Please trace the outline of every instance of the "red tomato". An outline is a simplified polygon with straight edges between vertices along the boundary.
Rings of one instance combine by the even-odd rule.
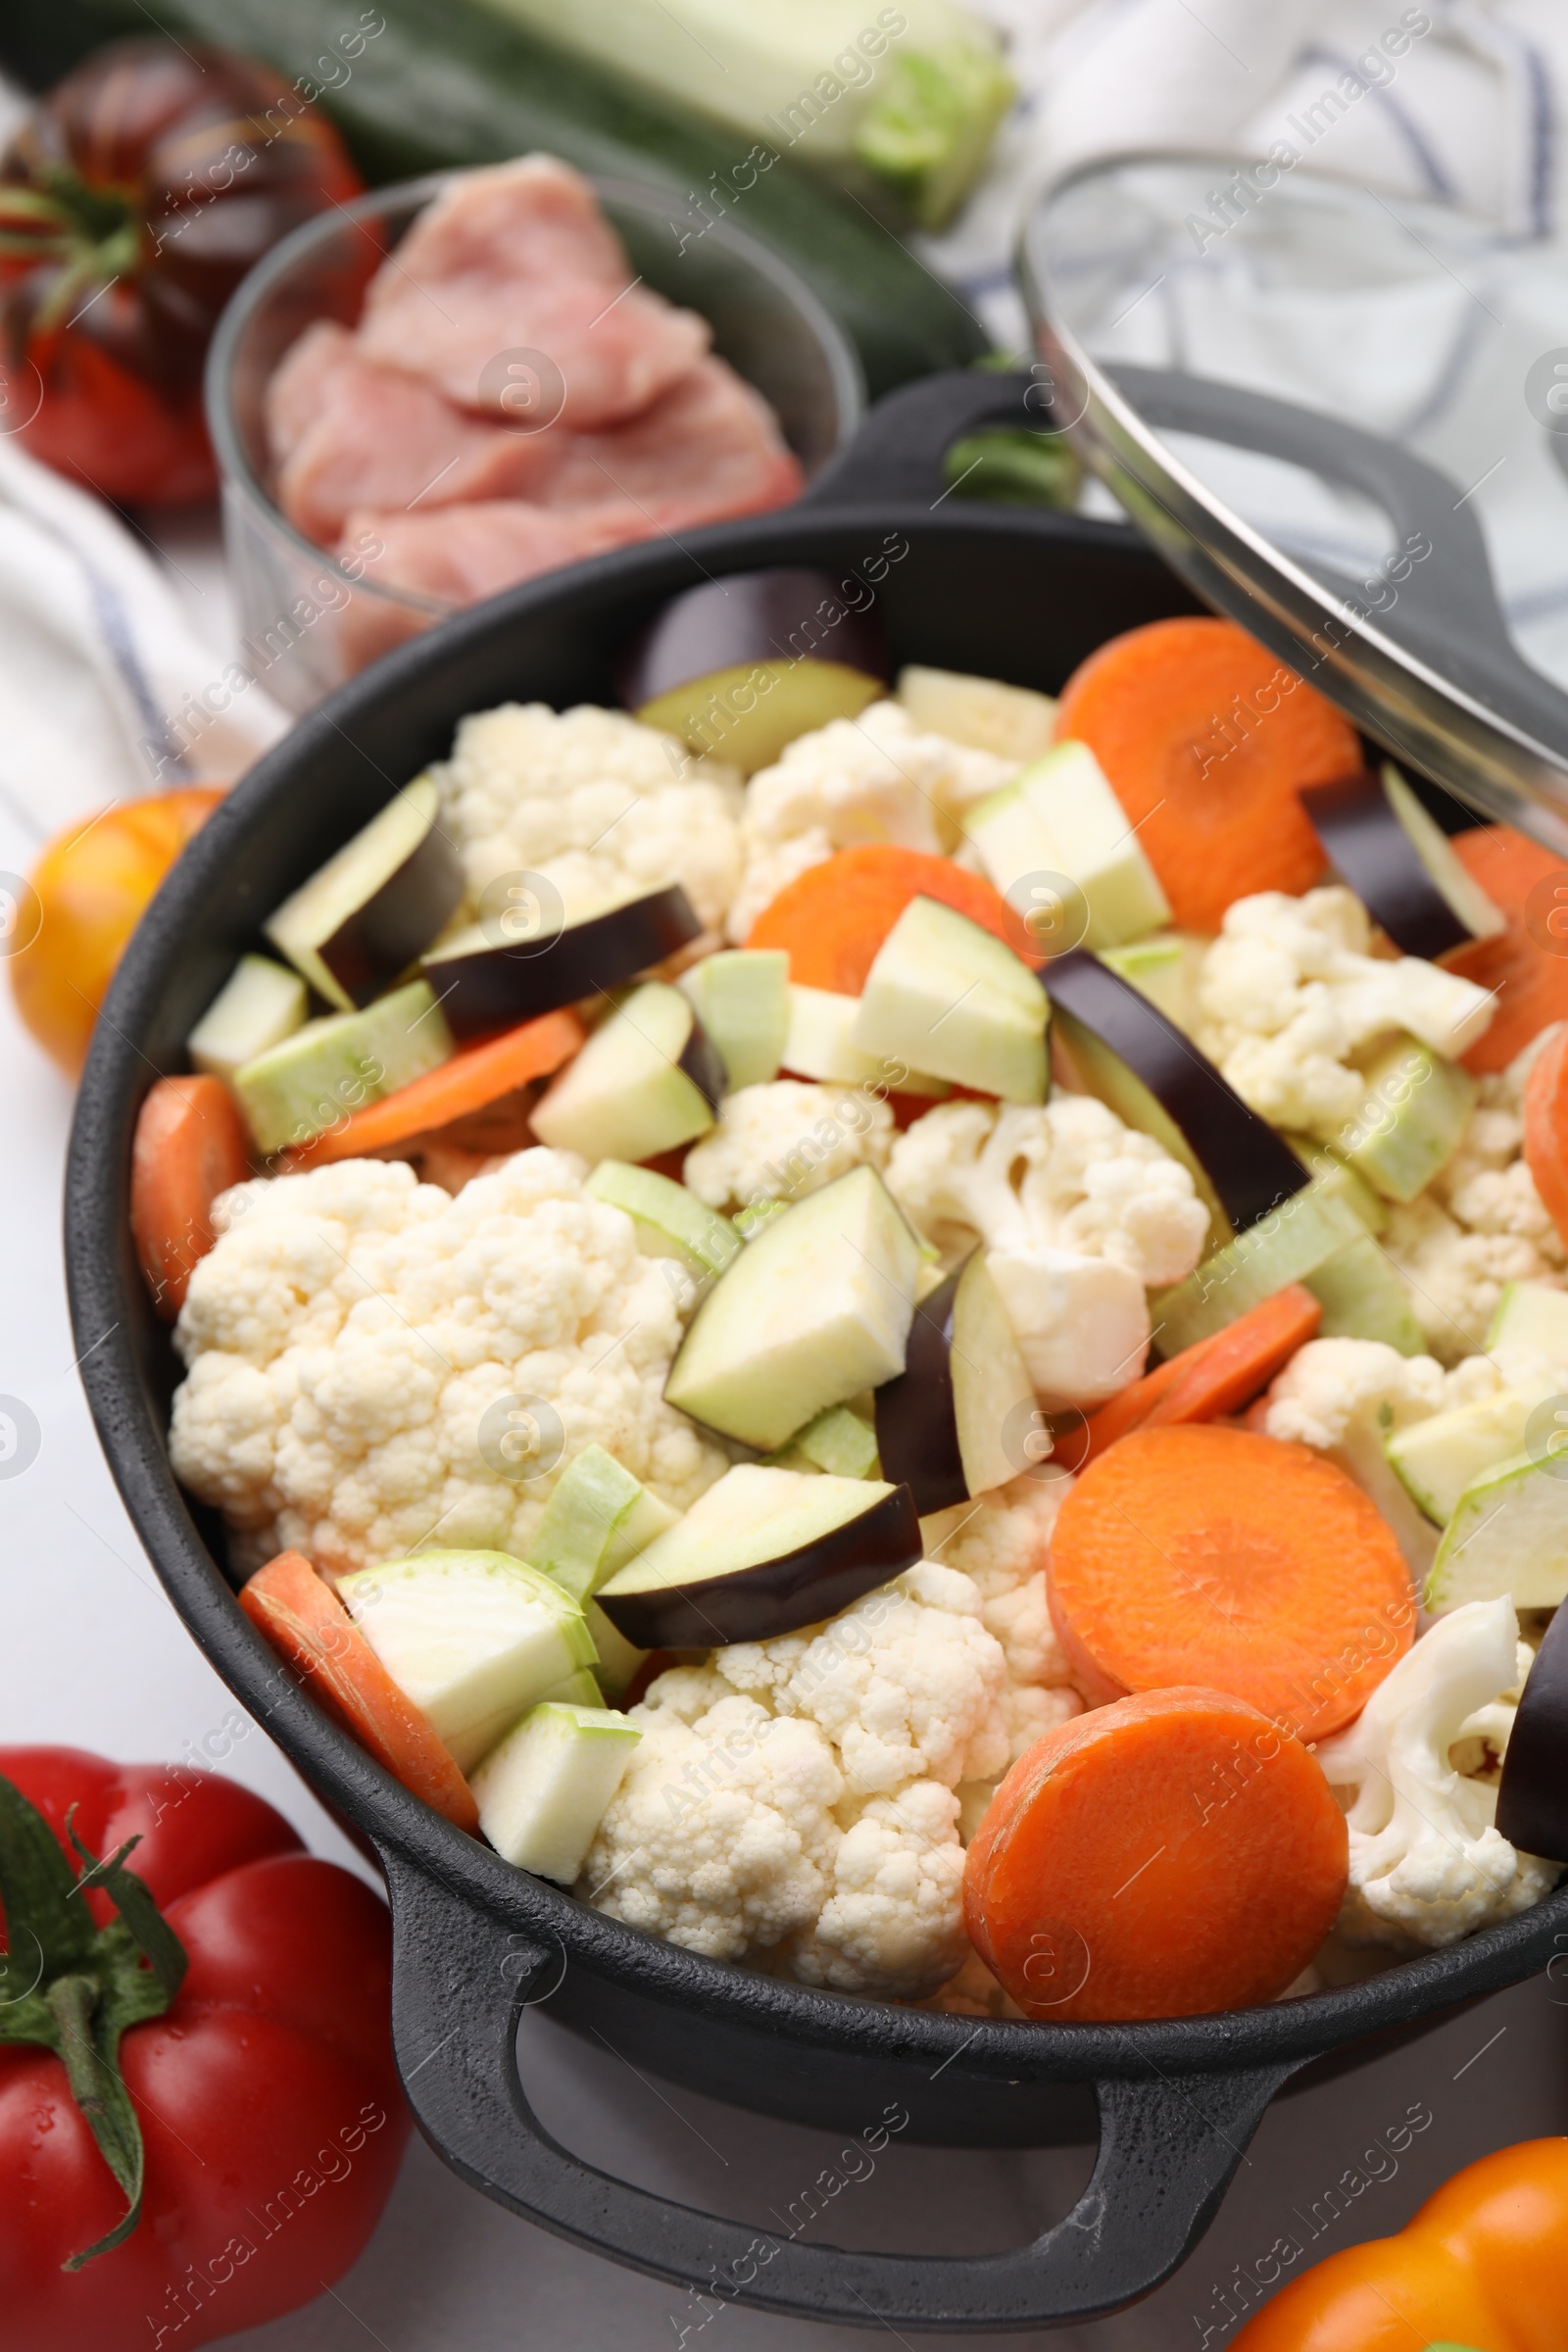
[[[126,944],[142,913],[180,852],[222,797],[221,787],[190,786],[112,806],[95,817],[74,822],[45,847],[29,878],[31,899],[10,908],[12,988],[24,1023],[56,1061],[74,1077],[84,1061],[98,1010]]]
[[[124,40],[97,53],[42,99],[0,161],[0,428],[14,430],[35,455],[117,502],[182,503],[211,495],[217,479],[202,410],[202,370],[207,345],[224,304],[257,258],[310,216],[360,191],[362,183],[333,129],[296,88],[262,64],[152,37]]]
[[[271,2320],[313,2299],[359,2257],[389,2196],[410,2126],[390,2049],[390,1932],[385,1908],[357,1878],[305,1852],[291,1828],[266,1802],[225,1779],[176,1766],[119,1766],[78,1750],[0,1748],[0,1770],[39,1810],[65,1850],[67,1813],[75,1804],[75,1834],[100,1858],[140,1832],[127,1866],[146,1882],[188,1956],[188,1973],[166,2014],[129,2027],[117,2058],[142,2131],[146,2162],[142,2219],[127,2239],[72,2274],[61,2265],[116,2228],[127,2205],[71,2093],[62,2061],[45,2048],[0,2044],[0,2301],[6,2341],[22,2352],[177,2352]],[[96,1890],[84,1898],[101,1928],[116,1917],[108,1897]],[[0,1866],[16,1852],[0,1838]],[[13,1916],[26,1917],[13,1884]]]

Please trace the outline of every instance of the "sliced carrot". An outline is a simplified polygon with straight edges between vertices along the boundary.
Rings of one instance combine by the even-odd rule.
[[[1545,1043],[1533,1062],[1524,1095],[1524,1156],[1542,1200],[1561,1236],[1568,1240],[1568,1028],[1567,1024]]]
[[[1102,1700],[1167,1687],[1198,1685],[1244,1698],[1303,1739],[1316,1740],[1350,1722],[1412,1641],[1416,1610],[1406,1567],[1394,1533],[1362,1491],[1338,1466],[1306,1448],[1242,1430],[1199,1425],[1136,1430],[1089,1466],[1063,1500],[1053,1538],[1048,1586],[1053,1620],[1086,1696]]]
[[[1454,835],[1451,846],[1473,878],[1509,921],[1505,932],[1455,951],[1444,959],[1447,966],[1494,993],[1495,1008],[1490,1026],[1461,1058],[1475,1073],[1500,1072],[1543,1027],[1568,1016],[1568,862],[1506,825],[1491,825]]]
[[[1333,705],[1236,624],[1207,616],[1155,621],[1113,639],[1087,659],[1069,678],[1058,704],[1055,734],[1089,744],[1156,869],[1179,926],[1216,932],[1226,907],[1238,898],[1271,889],[1298,895],[1318,880],[1325,866],[1321,845],[1297,797],[1301,786],[1334,780],[1363,764],[1356,733]]]
[[[1196,1342],[1192,1348],[1154,1366],[1089,1416],[1080,1435],[1073,1441],[1073,1469],[1085,1467],[1118,1440],[1143,1425],[1153,1407],[1181,1376],[1184,1365],[1206,1352],[1213,1343],[1212,1339]]]
[[[366,1154],[476,1118],[533,1080],[554,1072],[580,1048],[586,1033],[576,1012],[561,1007],[503,1034],[462,1050],[447,1062],[364,1108],[289,1155],[287,1165],[292,1171]],[[511,1129],[494,1148],[508,1149]]]
[[[1174,1688],[1131,1697],[1082,1715],[1042,1737],[1008,1772],[965,1853],[964,1913],[971,1942],[1021,2009],[1045,2021],[1117,2020],[1193,2015],[1265,2002],[1280,1994],[1316,1952],[1340,1909],[1348,1878],[1348,1827],[1319,1764],[1296,1738],[1233,1695],[1199,1688]]]
[[[474,1799],[457,1765],[424,1717],[393,1680],[336,1595],[300,1552],[287,1550],[250,1576],[239,1594],[240,1605],[278,1654],[302,1677],[324,1711],[362,1744],[388,1773],[458,1827],[476,1835],[479,1820]]]
[[[232,1096],[217,1077],[199,1075],[157,1080],[141,1105],[131,1150],[130,1219],[140,1266],[160,1319],[172,1324],[183,1304],[192,1269],[215,1244],[210,1209],[219,1194],[250,1177],[249,1141]]]
[[[1320,1326],[1321,1304],[1303,1286],[1293,1285],[1255,1306],[1219,1334],[1199,1342],[1162,1362],[1103,1405],[1087,1421],[1077,1467],[1084,1467],[1136,1428],[1215,1420],[1247,1405]]]
[[[1316,1334],[1322,1319],[1322,1304],[1305,1286],[1292,1285],[1260,1302],[1213,1338],[1170,1359],[1179,1375],[1146,1416],[1145,1427],[1212,1421],[1236,1412],[1250,1402],[1300,1347]]]
[[[804,872],[782,890],[753,925],[746,946],[787,950],[792,983],[847,995],[860,994],[873,960],[894,926],[913,898],[925,896],[956,909],[1003,940],[1032,963],[1040,962],[1042,953],[1020,917],[990,882],[942,857],[883,844],[866,844],[840,852]]]

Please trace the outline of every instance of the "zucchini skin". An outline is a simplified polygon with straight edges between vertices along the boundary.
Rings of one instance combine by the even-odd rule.
[[[336,89],[322,89],[320,103],[338,126],[369,183],[382,184],[436,169],[499,161],[539,148],[584,170],[663,186],[682,199],[708,197],[710,211],[720,210],[709,186],[746,160],[740,135],[653,106],[635,91],[466,0],[378,0],[362,12],[356,0],[162,0],[157,22],[172,33],[253,54],[292,78],[348,71]],[[960,298],[940,286],[864,208],[827,189],[782,156],[732,208],[740,225],[770,244],[798,270],[858,349],[872,398],[913,377],[973,361],[990,341]],[[104,40],[149,29],[148,17],[130,0],[6,0],[0,15],[0,61],[35,87],[52,79]],[[380,19],[385,24],[353,59],[332,61],[340,39]]]

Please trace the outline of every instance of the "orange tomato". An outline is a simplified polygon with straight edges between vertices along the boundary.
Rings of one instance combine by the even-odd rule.
[[[28,880],[35,900],[14,908],[12,931],[21,941],[9,961],[13,991],[23,1021],[37,1041],[72,1077],[81,1070],[100,1004],[140,916],[181,851],[223,796],[222,787],[191,786],[117,805],[58,835],[43,851]]]

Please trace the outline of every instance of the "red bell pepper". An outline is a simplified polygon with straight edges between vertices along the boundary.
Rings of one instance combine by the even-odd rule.
[[[282,1816],[241,1787],[211,1774],[170,1766],[119,1766],[75,1749],[0,1749],[0,1886],[6,1920],[0,1997],[0,2333],[19,2352],[178,2352],[278,2317],[312,2299],[361,2253],[389,2195],[410,2127],[390,2045],[390,1931],[384,1905],[354,1876],[308,1854]]]

